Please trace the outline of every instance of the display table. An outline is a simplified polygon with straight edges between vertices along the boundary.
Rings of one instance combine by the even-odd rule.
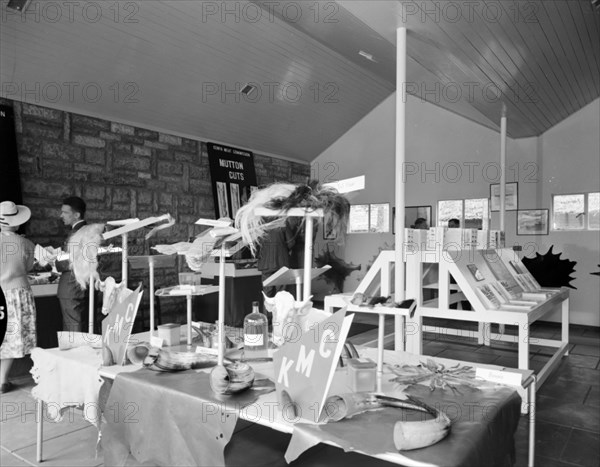
[[[393,446],[389,425],[381,425],[381,419],[370,413],[364,414],[354,421],[348,420],[318,428],[316,432],[311,427],[295,425],[283,415],[275,393],[261,394],[256,401],[245,404],[236,399],[223,396],[219,399],[208,388],[208,370],[189,371],[180,373],[158,373],[146,370],[124,375],[122,367],[107,367],[100,370],[101,375],[115,380],[107,406],[124,408],[127,403],[136,406],[136,423],[126,424],[121,420],[109,419],[103,431],[105,458],[112,465],[124,465],[126,454],[131,452],[138,462],[150,462],[156,465],[224,465],[223,449],[232,433],[237,418],[263,425],[282,432],[293,434],[286,458],[290,461],[312,445],[321,442],[355,451],[401,465],[485,465],[513,451],[513,434],[518,424],[521,400],[515,389],[502,386],[471,391],[467,394],[458,396],[449,390],[431,392],[427,386],[414,386],[408,390],[426,402],[438,407],[454,410],[452,432],[446,439],[431,447],[413,451],[399,452],[394,449],[377,452],[367,446],[354,443],[350,446],[341,444],[338,430],[350,430],[355,441],[361,438],[372,441],[372,437],[365,436],[365,423],[372,419],[374,432],[388,434],[384,446]],[[404,352],[385,352],[385,363],[418,364],[420,358]],[[387,394],[397,393],[401,388],[388,382],[394,375],[386,370],[380,377],[380,388]],[[338,369],[331,391],[350,392],[346,382],[346,369]],[[534,391],[535,383],[532,371],[515,371],[521,375],[522,386]],[[530,410],[530,466],[533,462],[535,410]],[[258,374],[272,377],[272,366],[266,362],[253,365]],[[360,348],[361,356],[375,358],[377,350]],[[438,358],[434,360],[449,367],[460,362]],[[206,442],[219,452],[206,453]],[[477,365],[481,367],[501,369],[490,365]],[[206,427],[206,423],[216,424],[211,428]],[[382,412],[389,413],[389,408]]]
[[[382,392],[392,395],[403,389],[430,404],[444,410],[453,421],[452,431],[448,437],[434,446],[414,451],[373,452],[373,448],[356,444],[364,432],[366,423],[373,423],[373,433],[388,433],[384,444],[390,445],[391,432],[375,414],[379,411],[362,414],[357,418],[318,427],[294,424],[282,414],[275,393],[251,390],[244,393],[248,399],[237,400],[223,396],[220,400],[208,387],[208,369],[173,373],[153,372],[133,365],[101,367],[100,351],[88,348],[79,348],[66,351],[37,349],[32,354],[35,366],[50,369],[39,372],[36,377],[37,385],[31,393],[38,399],[38,461],[42,461],[42,411],[44,406],[53,409],[69,406],[84,406],[84,417],[98,425],[98,390],[100,386],[100,376],[115,380],[107,406],[110,410],[103,434],[103,448],[110,461],[120,464],[125,451],[134,453],[136,458],[150,460],[158,465],[222,465],[224,448],[239,418],[293,435],[286,457],[290,460],[312,445],[320,442],[365,454],[401,465],[440,465],[489,464],[489,455],[504,456],[511,453],[514,446],[512,436],[518,424],[520,401],[515,389],[506,386],[486,387],[457,395],[451,389],[430,391],[427,382],[407,388],[390,383],[389,364],[418,364],[424,358],[401,352],[385,351],[385,370],[378,383]],[[535,394],[535,378],[532,371],[510,370],[519,374],[522,387],[528,389],[533,405]],[[330,393],[348,391],[345,367],[337,370]],[[258,378],[273,377],[271,363],[254,363]],[[534,448],[535,410],[530,410],[530,466],[533,462]],[[358,348],[362,357],[376,359],[377,349]],[[461,362],[435,357],[435,362],[448,368]],[[201,439],[216,433],[210,453]],[[502,369],[491,365],[476,365],[481,368]],[[340,440],[352,440],[352,446],[344,445]],[[133,336],[143,341],[145,334]],[[339,430],[345,433],[341,439]]]

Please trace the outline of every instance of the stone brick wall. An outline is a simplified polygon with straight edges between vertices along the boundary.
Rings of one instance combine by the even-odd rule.
[[[205,142],[29,104],[0,99],[1,104],[13,106],[24,203],[32,209],[32,218],[26,227],[27,236],[36,244],[60,246],[67,234],[59,217],[62,198],[71,195],[81,196],[87,203],[86,221],[95,222],[134,217],[143,218],[169,213],[176,219],[176,225],[160,232],[147,243],[144,239],[145,231],[132,232],[128,246],[131,255],[148,254],[150,247],[157,243],[172,243],[185,240],[200,233],[201,228],[193,223],[200,217],[214,218],[212,189]],[[310,174],[310,166],[255,154],[255,166],[259,185],[280,181],[304,182]],[[177,277],[173,271],[164,276],[157,270],[157,285],[175,284]],[[120,264],[104,265],[104,271],[120,279]],[[145,273],[132,271],[130,275],[130,286],[145,278]]]

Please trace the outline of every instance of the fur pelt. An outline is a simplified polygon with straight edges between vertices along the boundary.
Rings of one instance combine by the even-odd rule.
[[[98,249],[102,241],[102,233],[104,230],[104,224],[90,224],[84,226],[75,232],[71,237],[69,241],[70,267],[77,282],[83,290],[87,287],[91,277],[99,281],[99,275],[97,271],[98,261]]]

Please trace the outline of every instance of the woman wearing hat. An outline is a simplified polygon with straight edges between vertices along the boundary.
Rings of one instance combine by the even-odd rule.
[[[34,300],[27,276],[27,272],[33,268],[35,244],[16,233],[18,227],[28,221],[31,215],[30,209],[25,206],[17,205],[10,201],[0,202],[0,285],[5,296],[7,304],[7,330],[0,349],[0,393],[4,393],[12,389],[12,384],[8,382],[7,377],[14,358],[20,358],[30,353],[36,345],[36,312]]]

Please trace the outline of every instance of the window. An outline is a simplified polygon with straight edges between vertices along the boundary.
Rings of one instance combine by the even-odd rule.
[[[489,226],[489,202],[488,198],[483,198],[481,199],[469,199],[465,200],[464,219],[465,219],[464,228],[470,228],[488,230]]]
[[[600,230],[600,192],[594,193],[588,193],[588,229],[593,230]]]
[[[437,225],[440,227],[447,227],[449,220],[455,218],[460,221],[461,227],[466,228],[482,229],[487,230],[489,227],[489,201],[486,197],[479,199],[453,200],[444,200],[438,202],[438,221]]]
[[[382,233],[389,232],[390,214],[389,207],[389,203],[381,203],[377,204],[371,204],[351,205],[348,227],[348,233]]]
[[[370,204],[370,222],[369,231],[379,233],[389,232],[389,220],[390,216],[388,203],[381,204]]]
[[[576,194],[558,195],[553,195],[552,200],[552,230],[565,230],[569,231],[580,230],[600,230],[600,192],[585,193]]]
[[[569,195],[553,195],[552,225],[554,230],[581,230],[585,229],[584,219],[585,215],[585,194],[571,194]]]
[[[438,202],[438,226],[443,227],[447,226],[450,219],[455,218],[460,220],[462,226],[463,214],[463,200],[446,200]]]

